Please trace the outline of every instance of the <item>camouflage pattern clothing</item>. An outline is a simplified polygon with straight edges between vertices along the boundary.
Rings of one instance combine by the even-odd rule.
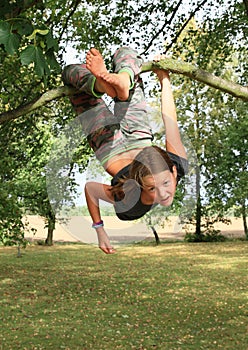
[[[143,85],[142,80],[139,75],[142,59],[135,50],[127,47],[123,47],[115,52],[113,59],[113,73],[124,71],[129,73],[131,81],[129,99],[125,102],[115,99],[114,113],[111,112],[102,98],[102,94],[94,91],[94,85],[96,78],[86,68],[85,64],[73,64],[64,68],[62,76],[64,84],[72,86],[78,89],[78,93],[70,97],[71,102],[80,120],[84,132],[90,145],[99,161],[103,165],[114,156],[133,149],[151,146],[151,142],[153,137],[147,118],[147,109],[144,97]]]

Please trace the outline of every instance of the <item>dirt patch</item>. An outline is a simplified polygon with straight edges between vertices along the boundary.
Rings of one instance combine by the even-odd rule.
[[[97,239],[95,231],[91,226],[91,217],[75,216],[66,221],[57,223],[54,233],[54,241],[61,242],[80,242],[97,244]],[[112,242],[115,243],[122,243],[143,240],[149,238],[154,238],[152,231],[146,227],[144,223],[128,221],[129,222],[121,221],[116,217],[112,217],[103,217],[105,228],[109,235]],[[183,240],[185,235],[184,229],[179,225],[177,217],[172,217],[166,222],[165,227],[157,229],[160,239],[176,240]],[[44,220],[38,216],[27,216],[30,228],[34,228],[38,231],[34,234],[28,231],[25,235],[26,238],[32,241],[37,240],[45,240],[47,236],[47,231]],[[216,229],[220,230],[222,234],[230,238],[245,237],[243,229],[243,224],[241,219],[233,219],[230,225],[220,223],[215,226]]]

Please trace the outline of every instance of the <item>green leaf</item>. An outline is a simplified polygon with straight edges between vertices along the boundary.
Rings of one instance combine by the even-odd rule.
[[[17,31],[21,36],[27,36],[31,34],[33,30],[33,26],[32,25],[29,21],[22,19],[18,20],[20,21],[15,21],[13,24],[13,25],[12,29]]]
[[[34,45],[30,45],[21,52],[20,56],[22,65],[28,65],[33,62],[35,62],[35,55],[36,47]]]
[[[20,39],[18,35],[16,34],[11,33],[8,38],[8,40],[6,44],[5,43],[5,48],[7,52],[8,53],[12,55],[17,51],[20,45]]]
[[[4,21],[0,21],[0,42],[1,44],[5,44],[6,40],[6,39],[8,36],[10,32],[11,27],[10,27],[9,23],[8,23]]]
[[[41,49],[38,47],[37,49],[36,47],[35,58],[35,71],[38,76],[44,76],[45,74],[49,74],[50,72],[49,68],[47,64],[46,59]]]
[[[21,52],[20,56],[22,65],[28,65],[32,63],[34,63],[35,67],[35,71],[38,76],[42,76],[50,73],[49,67],[48,67],[45,56],[40,48],[33,45],[30,45],[25,49]]]
[[[46,36],[46,42],[47,48],[48,50],[52,48],[53,48],[53,50],[57,52],[58,50],[58,44],[57,40],[52,37],[51,32],[49,32]]]
[[[0,24],[0,44],[3,44],[5,48],[6,52],[12,55],[18,50],[20,43],[20,38],[18,34],[15,34],[11,32],[11,27],[7,22],[1,21]]]
[[[50,67],[56,71],[58,71],[58,73],[61,69],[61,67],[57,61],[55,56],[53,50],[48,50],[50,51],[47,51],[46,55],[47,61]]]

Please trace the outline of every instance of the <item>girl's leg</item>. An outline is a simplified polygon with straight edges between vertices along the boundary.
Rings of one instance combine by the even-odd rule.
[[[72,65],[68,66],[64,69],[62,77],[65,84],[75,87],[80,92],[70,97],[71,102],[80,120],[85,136],[86,136],[91,147],[98,157],[98,151],[102,145],[108,142],[112,139],[114,133],[120,129],[118,122],[105,103],[101,98],[102,94],[94,90],[96,78],[86,67],[84,64]]]
[[[124,71],[128,72],[131,78],[132,83],[133,83],[135,78],[137,80],[143,60],[138,54],[137,51],[136,51],[129,47],[122,47],[116,51],[113,57],[113,71],[116,73],[121,73],[119,72]]]
[[[122,132],[126,137],[128,148],[134,148],[136,142],[137,148],[141,147],[149,140],[153,139],[152,131],[148,122],[147,113],[147,107],[144,94],[144,89],[142,80],[139,74],[141,65],[143,61],[136,51],[128,47],[123,47],[116,51],[113,60],[113,67],[115,73],[127,72],[129,74],[131,83],[128,100],[124,102],[116,100],[115,108],[114,112],[120,124]]]

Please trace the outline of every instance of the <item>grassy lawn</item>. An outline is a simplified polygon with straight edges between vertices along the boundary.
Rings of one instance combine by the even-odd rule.
[[[248,344],[248,242],[205,243],[205,244],[169,243],[158,246],[126,246],[118,248],[118,254],[109,256],[105,255],[97,248],[86,245],[56,245],[52,247],[30,246],[23,253],[22,258],[17,258],[16,248],[0,248],[0,326],[0,350],[35,349],[97,350],[126,349],[146,350],[154,349],[169,350],[214,349],[247,350]]]

